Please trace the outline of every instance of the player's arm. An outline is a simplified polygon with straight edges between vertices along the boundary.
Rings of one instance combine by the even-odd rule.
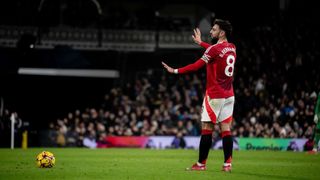
[[[192,72],[196,71],[202,67],[206,64],[204,60],[200,59],[195,62],[196,63],[190,64],[181,68],[175,69],[167,65],[166,63],[162,62],[163,67],[170,73],[181,74]]]
[[[199,28],[197,28],[192,31],[194,31],[194,35],[192,35],[193,41],[197,44],[201,46],[206,49],[211,46],[211,45],[207,43],[202,41],[201,36],[201,32]]]

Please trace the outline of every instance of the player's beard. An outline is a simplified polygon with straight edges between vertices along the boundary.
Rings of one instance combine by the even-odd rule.
[[[217,41],[219,39],[216,37],[212,37],[213,42],[214,41]]]
[[[216,43],[219,39],[219,36],[220,32],[218,33],[214,36],[213,34],[210,35],[212,39],[212,42]]]
[[[215,37],[211,36],[212,40],[212,43],[215,43],[213,44],[217,43],[218,39],[219,38]]]

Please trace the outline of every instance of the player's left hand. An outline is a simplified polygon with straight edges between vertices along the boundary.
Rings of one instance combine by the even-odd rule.
[[[193,41],[196,43],[200,45],[201,41],[202,43],[201,36],[201,32],[199,28],[197,28],[192,31],[194,31],[194,35],[192,35]]]
[[[174,73],[174,69],[166,64],[167,63],[162,62],[163,67],[170,73]]]

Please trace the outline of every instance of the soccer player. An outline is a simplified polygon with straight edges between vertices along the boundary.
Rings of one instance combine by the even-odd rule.
[[[312,151],[313,153],[317,153],[318,149],[318,147],[320,136],[320,123],[318,122],[320,118],[320,91],[317,98],[317,101],[315,109],[314,121],[316,124],[314,131],[314,146]]]
[[[176,69],[172,68],[162,61],[162,64],[169,73],[182,74],[196,71],[206,65],[207,74],[206,81],[206,90],[202,106],[201,123],[201,137],[199,147],[199,159],[193,166],[186,169],[191,170],[206,170],[206,162],[209,151],[212,145],[212,133],[214,128],[214,124],[218,123],[220,126],[223,143],[224,158],[224,162],[222,170],[227,172],[231,172],[231,166],[233,146],[233,139],[230,131],[231,127],[234,104],[235,101],[233,87],[233,79],[234,67],[236,59],[236,48],[234,44],[228,42],[228,39],[232,31],[232,26],[229,21],[218,19],[216,19],[210,32],[211,38],[217,40],[217,44],[211,45],[201,41],[201,33],[199,29],[194,30],[193,40],[198,44],[206,49],[206,50],[202,57],[192,64]]]

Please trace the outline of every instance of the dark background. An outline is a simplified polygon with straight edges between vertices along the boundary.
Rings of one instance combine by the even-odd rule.
[[[161,69],[160,63],[164,58],[169,59],[171,64],[176,66],[192,62],[202,53],[194,49],[158,49],[153,52],[125,52],[113,50],[98,51],[82,50],[75,50],[65,46],[58,46],[53,49],[27,49],[22,45],[18,43],[16,47],[6,47],[0,44],[0,95],[4,104],[4,108],[18,112],[21,119],[30,123],[28,128],[36,131],[47,127],[49,121],[65,116],[67,112],[85,108],[99,106],[105,94],[114,86],[123,86],[126,82],[131,81],[141,72],[151,69]],[[11,0],[11,1],[0,1],[0,26],[37,27],[44,32],[53,27],[119,29],[142,30],[179,31],[179,25],[170,24],[170,18],[161,18],[161,23],[156,24],[155,12],[160,12],[164,9],[174,5],[174,9],[166,13],[173,17],[184,14],[186,9],[178,7],[199,7],[188,15],[194,19],[194,24],[186,24],[180,27],[190,28],[190,34],[205,13],[203,9],[209,12],[214,12],[217,18],[228,19],[233,23],[236,44],[247,39],[252,39],[251,30],[259,26],[276,24],[280,23],[284,31],[291,31],[290,27],[304,25],[308,31],[317,32],[319,9],[314,2],[307,2],[296,0],[270,1],[266,0],[260,1],[196,1],[174,0],[154,1],[136,0],[100,1],[102,12],[100,16],[91,1],[79,0],[71,0],[45,1],[39,12],[40,1]],[[112,69],[120,71],[120,79],[68,77],[30,76],[16,74],[19,67],[65,68],[78,69]],[[133,25],[126,25],[127,21],[133,15],[137,16],[137,22]],[[0,39],[4,37],[0,33]]]

